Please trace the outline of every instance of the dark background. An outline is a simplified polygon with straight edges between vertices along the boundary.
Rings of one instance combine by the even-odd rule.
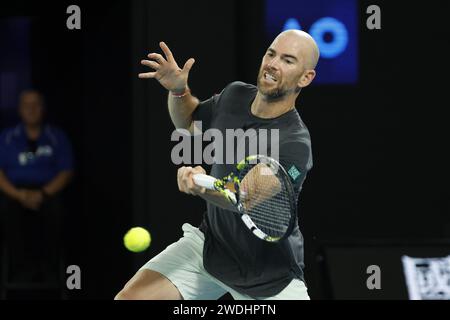
[[[15,0],[13,5],[1,5],[0,17],[27,16],[31,17],[31,82],[47,96],[49,118],[66,131],[74,146],[76,157],[76,178],[66,194],[69,210],[66,228],[68,264],[80,265],[82,272],[82,290],[69,293],[73,299],[111,299],[140,266],[182,235],[180,226],[185,222],[199,224],[205,206],[201,200],[179,193],[176,184],[176,167],[170,160],[172,125],[166,109],[166,91],[155,81],[138,79],[137,74],[145,69],[138,63],[150,52],[158,50],[158,41],[165,40],[181,66],[190,56],[196,59],[189,81],[193,93],[202,100],[207,98],[235,80],[255,83],[260,61],[269,42],[264,38],[264,1],[184,1],[166,2],[137,0],[129,1],[24,2]],[[450,6],[444,1],[434,1],[396,4],[388,1],[360,1],[359,83],[355,85],[310,86],[298,98],[298,109],[312,136],[314,167],[304,185],[299,214],[305,241],[306,278],[311,298],[319,299],[337,297],[333,282],[333,265],[325,262],[328,245],[340,243],[345,247],[376,248],[401,241],[400,253],[416,245],[433,242],[446,249],[445,240],[450,238],[448,171],[447,93],[449,64],[449,28],[446,21]],[[144,253],[132,254],[123,247],[122,237],[129,228],[138,225],[148,228],[154,237],[151,247]],[[378,3],[382,12],[382,30],[366,29],[366,7]],[[79,4],[82,13],[81,30],[68,30],[66,9],[69,4]],[[341,257],[350,265],[361,264],[359,269],[365,278],[366,260],[356,254]],[[394,291],[399,294],[384,297],[405,298],[404,284],[399,284]],[[373,264],[382,263],[383,255],[374,255]],[[341,297],[358,297],[350,293]]]

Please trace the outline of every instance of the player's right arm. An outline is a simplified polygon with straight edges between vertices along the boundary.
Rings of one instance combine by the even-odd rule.
[[[189,72],[195,61],[192,57],[187,61],[181,70],[175,60],[172,53],[168,47],[164,42],[160,42],[160,46],[165,55],[165,59],[161,54],[155,53],[148,54],[149,60],[142,60],[140,64],[153,68],[153,72],[140,73],[138,78],[154,78],[159,81],[161,85],[169,91],[168,98],[168,107],[170,116],[173,123],[176,128],[180,128],[187,129],[193,132],[193,120],[192,115],[199,104],[199,101],[196,97],[192,96],[188,87],[188,80]]]
[[[236,211],[236,207],[231,204],[223,195],[218,192],[214,190],[208,190],[202,187],[197,186],[194,182],[193,177],[194,174],[206,174],[205,170],[202,167],[198,166],[196,167],[182,167],[178,169],[177,176],[177,181],[179,189],[181,192],[201,197],[206,201],[211,203],[216,206],[220,207],[220,208],[232,211]]]

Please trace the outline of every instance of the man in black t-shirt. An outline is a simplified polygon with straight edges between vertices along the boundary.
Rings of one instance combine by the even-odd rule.
[[[141,73],[140,78],[156,78],[169,92],[168,104],[170,116],[176,128],[188,129],[192,134],[201,123],[202,130],[213,129],[222,134],[221,144],[214,140],[216,151],[224,157],[213,164],[210,175],[220,178],[231,173],[240,159],[236,159],[237,147],[247,140],[245,156],[249,155],[250,144],[258,145],[262,138],[268,143],[266,151],[272,157],[274,153],[288,173],[298,197],[307,173],[312,168],[312,158],[310,136],[295,107],[295,101],[302,89],[310,84],[315,76],[315,67],[319,58],[319,50],[313,38],[303,31],[290,30],[282,33],[271,44],[263,58],[257,81],[257,87],[240,82],[232,82],[220,93],[203,102],[192,96],[187,85],[188,74],[194,62],[191,57],[180,70],[166,44],[159,43],[166,57],[153,53],[147,56],[152,60],[143,60],[142,64],[153,68],[155,72]],[[283,243],[273,244],[260,240],[249,231],[236,214],[230,212],[228,203],[220,193],[195,186],[192,179],[193,174],[206,172],[202,167],[183,167],[178,170],[178,184],[180,191],[202,197],[207,202],[207,211],[199,228],[183,224],[183,237],[145,264],[117,295],[115,299],[216,299],[228,292],[236,299],[309,299],[303,275],[303,238],[297,222],[291,235]],[[278,139],[267,139],[260,133],[268,131]],[[246,134],[229,135],[230,130],[237,132],[244,130]]]

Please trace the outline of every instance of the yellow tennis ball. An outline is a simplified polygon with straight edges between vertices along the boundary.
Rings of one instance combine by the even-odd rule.
[[[123,241],[124,239],[124,244],[127,249],[133,252],[141,252],[147,249],[149,246],[151,242],[151,236],[149,232],[145,229],[141,227],[134,227],[129,230],[125,235]]]

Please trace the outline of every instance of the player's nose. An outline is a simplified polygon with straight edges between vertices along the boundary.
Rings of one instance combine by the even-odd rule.
[[[272,58],[269,62],[268,60],[267,67],[269,70],[271,69],[274,70],[278,70],[279,65],[279,61],[278,57],[276,57]]]

